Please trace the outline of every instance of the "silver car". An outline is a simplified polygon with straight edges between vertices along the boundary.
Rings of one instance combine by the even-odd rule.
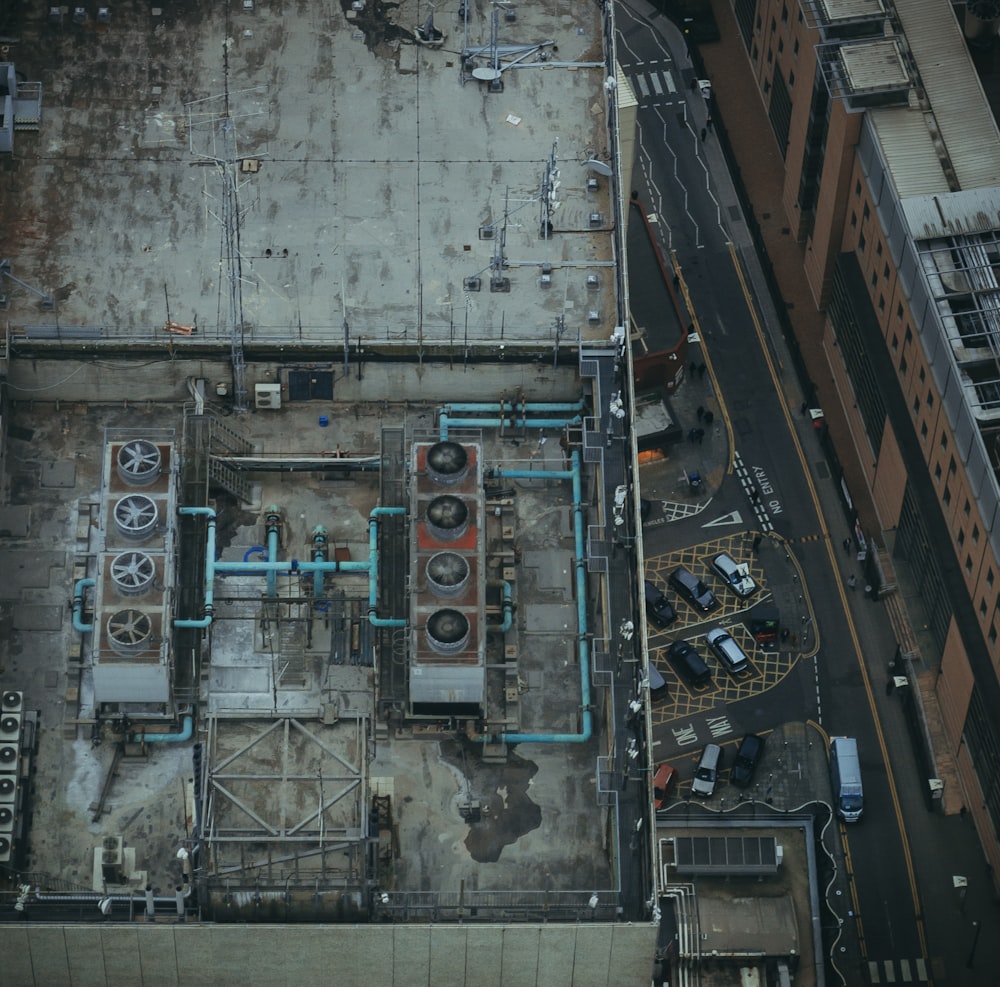
[[[743,599],[747,598],[755,593],[757,589],[757,584],[751,576],[748,563],[737,563],[729,553],[722,552],[711,560],[711,566],[730,590]]]

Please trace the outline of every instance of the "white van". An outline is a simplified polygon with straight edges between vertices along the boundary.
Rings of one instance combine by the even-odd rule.
[[[706,634],[706,640],[724,668],[731,674],[735,674],[745,671],[749,668],[749,659],[730,634],[720,627],[716,627],[709,630]]]
[[[714,792],[718,776],[722,763],[722,748],[716,744],[707,744],[704,749],[692,782],[692,794],[704,797],[711,797]]]

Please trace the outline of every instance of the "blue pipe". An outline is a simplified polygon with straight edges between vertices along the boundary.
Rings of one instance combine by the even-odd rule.
[[[313,531],[313,562],[322,562],[326,560],[327,531],[322,525],[317,525]],[[318,570],[314,573],[313,594],[314,598],[318,600],[322,597],[324,588],[324,574],[322,570]]]
[[[511,584],[507,581],[503,579],[502,583],[503,591],[503,605],[504,617],[501,624],[489,627],[488,629],[503,634],[507,633],[511,628],[513,621],[513,613],[512,590]]]
[[[498,469],[492,471],[492,475],[513,479],[572,479],[574,475],[572,470],[567,471],[549,470],[508,470]]]
[[[266,517],[267,524],[268,562],[274,562],[278,560],[278,543],[279,537],[280,515],[277,508],[269,508]],[[277,572],[271,569],[267,569],[267,598],[272,599],[277,598]]]
[[[503,412],[519,409],[523,412],[543,412],[576,411],[583,410],[586,405],[586,400],[582,398],[572,403],[553,403],[541,402],[529,403],[503,401]],[[501,402],[487,403],[448,403],[443,406],[447,412],[501,412]]]
[[[524,417],[518,418],[468,418],[450,419],[446,410],[441,410],[439,418],[439,433],[441,441],[447,441],[449,427],[493,428],[499,429],[519,427],[526,428],[550,428],[557,429],[572,424],[578,424],[583,420],[579,415],[568,419],[529,419]]]
[[[500,742],[511,743],[583,743],[590,740],[593,732],[593,715],[591,710],[590,677],[590,647],[587,635],[586,567],[581,470],[579,452],[574,450],[571,457],[572,469],[575,546],[575,559],[578,619],[578,635],[581,687],[582,731],[576,734],[535,734],[503,733],[499,735]]]
[[[82,578],[75,583],[74,590],[72,617],[72,622],[74,629],[82,633],[87,633],[93,629],[93,624],[84,624],[81,619],[83,606],[83,596],[85,589],[96,586],[96,581],[91,578]]]
[[[372,510],[369,519],[369,620],[374,627],[406,627],[406,619],[392,618],[378,618],[376,611],[377,589],[377,517],[384,515],[398,515],[405,514],[406,509],[401,507],[377,507]]]
[[[259,553],[265,556],[266,550],[263,546],[255,546],[248,549],[245,553],[243,559],[244,562],[249,561],[250,556],[255,553]]]
[[[182,721],[182,728],[180,733],[168,734],[161,734],[157,733],[143,734],[138,739],[145,742],[172,743],[183,742],[191,739],[193,731],[193,717],[187,714]]]

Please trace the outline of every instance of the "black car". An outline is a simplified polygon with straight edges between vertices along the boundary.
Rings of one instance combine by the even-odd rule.
[[[710,669],[701,657],[689,643],[683,640],[672,642],[666,649],[668,657],[675,667],[680,675],[692,685],[698,687],[708,684],[713,677]]]
[[[694,608],[703,612],[708,612],[718,607],[718,601],[713,593],[705,583],[685,567],[681,566],[674,570],[669,577],[668,582],[672,588],[687,599]]]
[[[763,738],[749,732],[741,739],[730,774],[730,782],[739,787],[746,787],[750,785],[763,752],[764,742]]]
[[[674,607],[664,592],[653,582],[645,580],[645,596],[646,610],[649,620],[661,628],[666,628],[675,621],[677,615]]]

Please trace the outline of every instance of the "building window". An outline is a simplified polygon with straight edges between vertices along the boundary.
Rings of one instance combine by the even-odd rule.
[[[884,296],[880,295],[879,297],[879,301],[878,305],[879,311],[884,313],[885,307],[885,301]]]
[[[863,233],[859,237],[858,246],[859,252],[863,253],[865,249],[866,245],[866,239]]]
[[[870,216],[870,210],[869,205],[865,202],[863,210],[863,221],[867,221]]]
[[[934,402],[934,396],[932,392],[928,390],[926,398],[926,402],[929,408],[933,408]]]
[[[762,19],[759,13],[756,18],[756,30],[759,31],[762,26]]]
[[[997,630],[994,624],[990,629],[988,637],[991,644],[995,644],[997,640]]]
[[[922,423],[921,428],[921,439],[926,441],[928,430],[926,423]]]
[[[986,602],[984,597],[981,601],[979,609],[981,619],[984,619],[986,615],[987,611]]]
[[[860,198],[861,190],[861,185],[860,180],[857,180],[855,187],[855,196]],[[854,218],[852,213],[852,220]]]
[[[912,340],[913,336],[910,327],[907,327],[904,337],[904,344],[909,344]]]
[[[921,366],[918,376],[921,383],[923,383],[925,379],[926,374],[925,373],[925,369]]]
[[[893,334],[891,341],[891,348],[893,352],[898,351],[898,338],[896,334]]]
[[[971,507],[970,501],[966,498],[963,508],[963,512],[966,517],[970,517]]]
[[[752,49],[752,60],[757,61],[759,54],[758,48],[755,42]]]
[[[943,496],[943,500],[946,505],[951,503],[951,494],[950,490],[946,485]]]
[[[790,88],[794,86],[795,76],[794,71],[789,71],[788,84]]]
[[[957,540],[959,547],[963,547],[965,542],[965,534],[964,529],[960,529]]]
[[[887,281],[889,278],[890,269],[888,263],[884,264],[883,277]]]
[[[967,555],[965,563],[965,571],[967,576],[971,575],[972,569],[972,563],[971,556]]]
[[[903,307],[900,302],[897,306],[896,314],[897,320],[902,320],[903,314]]]
[[[771,88],[771,84],[769,80],[765,80],[763,86],[763,92],[765,95],[768,94]]]
[[[950,458],[948,471],[950,476],[954,476],[956,472],[957,467],[955,458],[952,456]]]
[[[978,545],[979,540],[980,536],[980,532],[977,525],[974,525],[972,531],[972,539],[974,544]]]
[[[918,414],[920,406],[920,401],[919,397],[915,397],[913,403],[913,411],[914,415]]]
[[[782,23],[787,23],[788,19],[788,12],[787,5],[783,4],[781,16]]]
[[[934,475],[936,481],[940,481],[943,472],[940,464],[935,464]]]
[[[871,288],[874,289],[877,283],[877,274],[873,271],[871,278]]]
[[[881,257],[883,250],[883,246],[880,240],[876,247],[876,252],[877,256]]]
[[[942,451],[946,451],[948,447],[948,442],[946,434],[942,433],[940,440],[940,447]]]
[[[799,49],[799,42],[796,38],[793,45],[793,55],[797,56]]]
[[[852,228],[856,228],[857,224],[857,218],[856,213],[852,211],[851,217],[850,224]]]
[[[908,365],[905,356],[901,358],[899,366],[900,374],[904,376],[908,368]]]
[[[989,587],[992,588],[994,581],[994,574],[992,568],[988,569],[986,580]]]
[[[784,52],[783,51],[784,46],[783,39],[779,39],[778,46],[777,50],[779,55]]]
[[[772,64],[773,60],[773,51],[769,49],[767,56],[766,61],[768,65]]]

